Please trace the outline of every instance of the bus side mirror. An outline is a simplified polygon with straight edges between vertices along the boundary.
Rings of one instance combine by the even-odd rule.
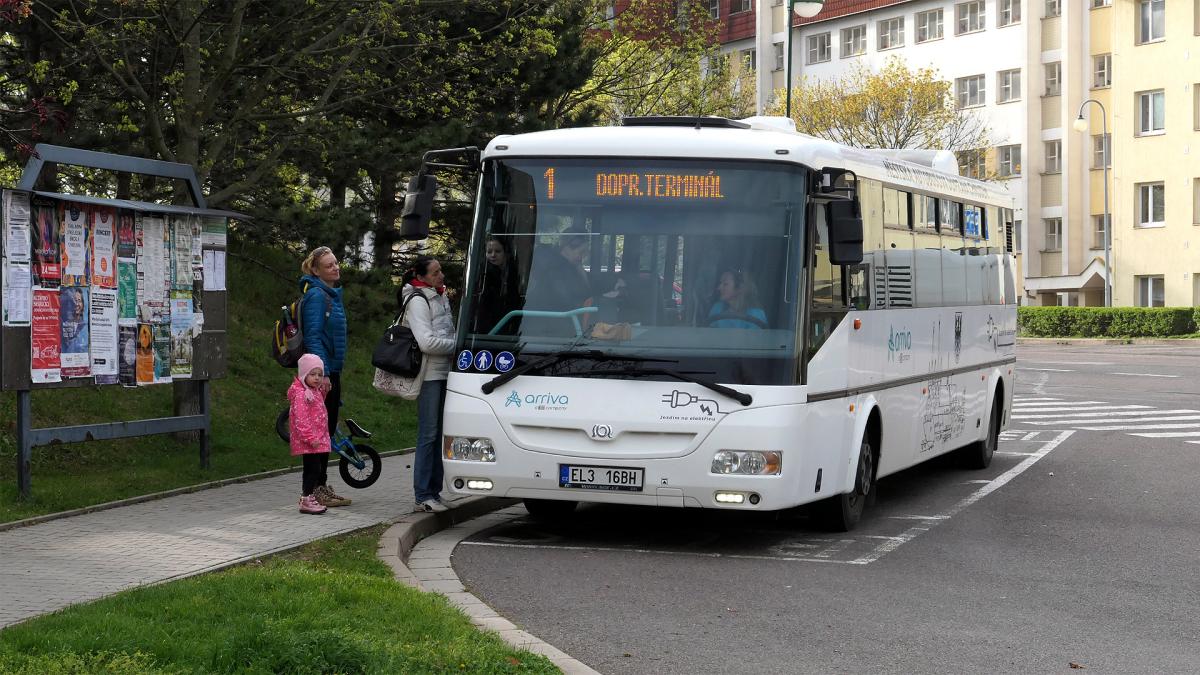
[[[403,208],[401,212],[400,237],[406,240],[417,240],[427,238],[432,211],[432,205],[437,187],[437,179],[431,174],[420,173],[409,182]]]
[[[835,265],[852,265],[861,263],[864,255],[863,246],[863,224],[856,199],[834,201],[828,204],[830,241],[829,250],[830,262]]]

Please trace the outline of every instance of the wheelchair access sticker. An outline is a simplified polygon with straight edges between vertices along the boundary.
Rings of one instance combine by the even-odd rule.
[[[491,367],[493,360],[492,354],[488,351],[482,350],[476,354],[474,362],[476,370],[485,371]]]
[[[462,350],[457,358],[457,368],[461,371],[469,370],[474,359],[473,353],[469,350]]]

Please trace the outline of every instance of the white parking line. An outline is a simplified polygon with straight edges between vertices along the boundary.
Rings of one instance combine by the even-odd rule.
[[[1087,405],[1106,404],[1106,402],[1098,401],[1056,401],[1036,402],[1014,401],[1014,408],[1018,408],[1034,410],[1040,408],[1067,405]]]
[[[1065,407],[1039,408],[1031,408],[1018,410],[1014,405],[1014,419],[1022,419],[1022,417],[1015,413],[1028,412],[1060,412],[1083,411],[1100,411],[1130,409],[1149,409],[1153,406],[1141,405],[1132,405],[1110,406],[1106,404],[1100,405],[1089,405]]]
[[[1018,367],[1017,370],[1022,371],[1028,371],[1051,372],[1076,372],[1071,369],[1041,368]]]
[[[1160,429],[1187,429],[1200,427],[1200,422],[1196,422],[1185,424],[1162,424],[1140,425],[1121,425],[1113,426],[1109,425],[1101,426],[1081,426],[1077,428],[1084,430],[1107,431],[1153,430]],[[1200,418],[1189,418],[1192,419],[1200,419]]]
[[[1182,377],[1179,375],[1153,374],[1149,373],[1136,373],[1118,372],[1108,373],[1112,375],[1133,376],[1144,377],[1175,378]]]
[[[1170,414],[1179,414],[1200,413],[1200,410],[1185,409],[1167,410],[1152,410],[1122,411],[1111,411],[1068,413],[1063,413],[1052,415],[1013,415],[1013,419],[1029,420],[1038,419],[1056,419],[1106,417],[1137,417]],[[1080,419],[1079,422],[1087,422],[1092,420]]]
[[[1149,438],[1172,438],[1195,437],[1200,437],[1200,432],[1164,432],[1160,433],[1135,433],[1130,435]]]

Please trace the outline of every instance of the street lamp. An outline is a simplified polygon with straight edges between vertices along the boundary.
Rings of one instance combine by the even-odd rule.
[[[793,12],[801,18],[813,18],[823,9],[823,0],[789,0],[789,8],[786,19],[787,41],[787,49],[785,75],[786,81],[785,85],[786,91],[786,115],[790,120],[791,116],[792,61],[792,22],[791,13]]]
[[[1106,114],[1103,104],[1094,99],[1087,99],[1081,103],[1076,120],[1072,123],[1075,131],[1087,133],[1089,126],[1089,120],[1085,120],[1083,116],[1084,109],[1088,103],[1093,103],[1100,107],[1102,120],[1102,138],[1103,148],[1102,161],[1103,165],[1104,223],[1104,259],[1105,267],[1104,290],[1104,307],[1112,307],[1111,288],[1111,279],[1112,269],[1110,263],[1111,235],[1111,219],[1109,211],[1108,169],[1111,158],[1111,145],[1107,131]]]

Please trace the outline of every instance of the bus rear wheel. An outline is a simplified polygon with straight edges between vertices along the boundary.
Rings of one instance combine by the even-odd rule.
[[[523,502],[525,507],[531,516],[538,520],[556,520],[566,518],[573,513],[577,505],[576,501],[525,498]]]
[[[826,499],[818,504],[818,519],[823,528],[831,531],[844,532],[852,530],[860,520],[865,506],[872,496],[875,479],[875,454],[869,441],[865,439],[861,443],[854,485],[851,492]]]
[[[1003,413],[1003,404],[1001,393],[997,391],[996,398],[990,415],[987,434],[983,440],[970,444],[962,449],[960,457],[964,466],[969,469],[986,469],[990,464],[998,445],[1001,420]]]

